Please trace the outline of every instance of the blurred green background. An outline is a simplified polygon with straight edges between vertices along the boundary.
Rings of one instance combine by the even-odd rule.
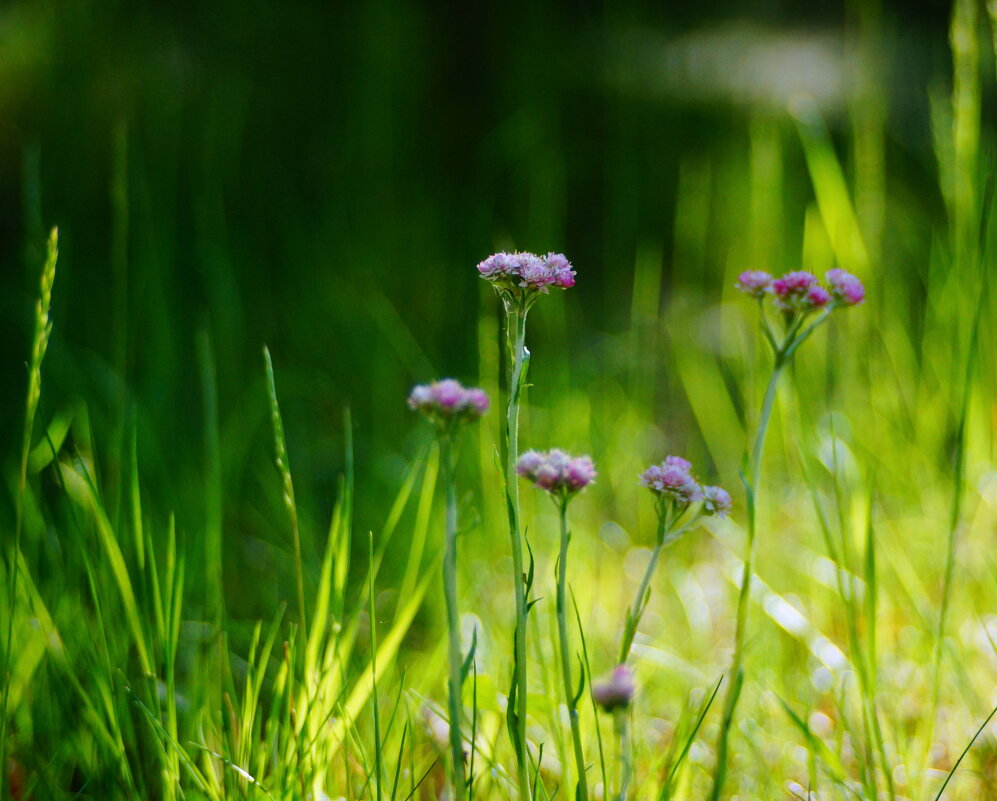
[[[387,550],[372,606],[402,643],[383,679],[418,718],[422,699],[442,699],[441,607],[434,583],[441,522],[430,429],[404,406],[412,384],[447,375],[484,386],[500,404],[499,306],[474,265],[498,248],[566,252],[578,271],[577,287],[541,300],[530,315],[531,370],[521,445],[592,453],[600,479],[573,504],[572,572],[595,674],[607,668],[654,529],[651,498],[636,486],[636,471],[671,452],[689,456],[702,480],[731,488],[736,511],[668,549],[638,641],[639,776],[656,777],[685,703],[728,669],[745,500],[737,475],[770,365],[749,302],[732,287],[739,271],[847,268],[867,283],[867,303],[838,313],[801,350],[776,404],[764,462],[755,601],[729,791],[780,798],[785,780],[806,781],[817,758],[850,779],[892,776],[903,797],[930,797],[995,701],[997,465],[997,301],[991,283],[996,4],[973,0],[942,2],[476,3],[32,2],[0,5],[0,475],[0,520],[13,521],[33,308],[48,227],[61,231],[53,325],[25,497],[23,575],[10,652],[18,654],[9,752],[56,797],[116,787],[126,764],[167,799],[179,793],[178,765],[145,758],[152,737],[120,680],[151,677],[134,663],[141,624],[153,629],[146,553],[167,552],[171,511],[187,572],[177,670],[180,693],[194,699],[173,726],[200,744],[268,757],[224,719],[220,692],[252,668],[252,620],[271,620],[296,589],[290,530],[275,464],[261,349],[271,348],[298,504],[307,602],[315,605],[322,549],[353,535],[353,568],[314,636],[338,638],[340,620],[362,620],[367,531]],[[468,531],[461,552],[463,623],[478,626],[483,719],[495,737],[497,763],[512,764],[500,734],[511,600],[501,496],[492,464],[501,415],[492,413],[464,437],[460,476]],[[551,603],[536,608],[531,739],[556,744],[562,727],[547,663]],[[551,589],[554,519],[546,500],[523,488],[523,511],[537,555],[538,596]],[[997,748],[981,737],[953,801],[997,787]],[[696,744],[682,797],[703,797],[719,722],[713,709]],[[857,706],[849,628],[858,616],[880,684]],[[345,410],[351,410],[357,492],[326,538],[346,464]],[[105,753],[90,746],[94,721],[106,713],[127,742]],[[824,725],[825,753],[794,726],[777,699]],[[865,727],[876,708],[889,750],[873,768]],[[367,669],[366,635],[347,648],[344,687]],[[121,579],[105,557],[115,546],[140,598],[118,597]],[[54,435],[68,491],[47,458],[42,430]],[[81,477],[92,463],[100,491],[87,501]],[[289,787],[294,768],[273,762],[266,771]],[[107,696],[80,718],[82,690]],[[368,744],[367,688],[355,703]],[[397,496],[396,538],[380,535]],[[128,497],[133,451],[143,486]],[[279,659],[261,658],[260,675],[272,679]],[[843,602],[868,585],[868,607]],[[272,636],[294,637],[293,612]],[[106,603],[109,637],[94,609]],[[419,750],[433,755],[420,723]]]
[[[495,249],[564,250],[578,268],[578,285],[534,315],[531,332],[539,405],[570,389],[594,398],[619,389],[661,426],[676,451],[704,438],[668,352],[693,346],[714,364],[701,380],[723,379],[739,419],[744,417],[744,388],[722,353],[686,324],[710,325],[684,310],[712,307],[741,268],[790,269],[799,266],[814,193],[791,108],[806,95],[828,124],[855,195],[874,274],[918,276],[933,228],[945,222],[935,165],[927,88],[948,91],[947,3],[572,3],[447,4],[392,1],[354,4],[14,2],[0,8],[0,349],[0,431],[17,432],[20,424],[33,302],[46,227],[60,227],[61,255],[54,304],[55,333],[46,366],[41,421],[87,406],[109,503],[116,506],[132,426],[153,515],[176,510],[182,531],[197,532],[206,516],[205,376],[215,368],[229,577],[271,569],[270,546],[286,549],[263,389],[262,344],[273,352],[305,530],[322,535],[343,466],[342,411],[353,411],[358,464],[357,532],[378,525],[406,462],[428,435],[403,408],[411,384],[445,374],[483,382],[497,307],[473,266]],[[916,330],[922,286],[908,280],[895,307]],[[742,443],[728,442],[725,462],[696,445],[732,485]],[[6,466],[12,475],[16,449],[4,446]],[[581,440],[571,447],[596,450],[601,443]],[[277,583],[261,600],[271,608]]]

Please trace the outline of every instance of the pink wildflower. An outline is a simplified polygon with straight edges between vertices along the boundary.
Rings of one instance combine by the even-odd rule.
[[[691,464],[686,460],[679,457],[668,457],[662,463],[648,467],[639,477],[641,485],[650,489],[658,495],[670,497],[674,501],[684,505],[690,504],[702,499],[702,491],[699,484],[690,472]]]
[[[592,695],[595,701],[607,712],[613,712],[619,709],[625,709],[632,701],[636,690],[634,674],[626,664],[622,664],[615,667],[608,677],[592,682]]]
[[[418,385],[412,389],[408,398],[408,405],[413,409],[419,411],[438,424],[444,425],[453,421],[468,422],[476,420],[486,413],[489,407],[489,400],[487,394],[479,388],[465,388],[455,379],[445,379],[426,385]]]
[[[679,469],[686,472],[690,472],[692,468],[692,463],[682,457],[674,456],[667,456],[664,462],[667,466]]]
[[[550,252],[544,257],[526,252],[507,253],[500,252],[490,256],[478,264],[477,268],[481,277],[495,284],[498,289],[513,293],[518,293],[525,289],[528,294],[539,293],[547,294],[551,286],[564,289],[572,287],[575,283],[575,271],[569,261],[563,254]]]
[[[592,483],[597,475],[593,461],[587,456],[573,457],[558,448],[546,452],[528,451],[521,455],[517,464],[517,473],[534,482],[535,486],[556,495],[570,496]]]

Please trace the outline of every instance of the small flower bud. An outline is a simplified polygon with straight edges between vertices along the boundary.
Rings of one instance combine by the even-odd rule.
[[[865,297],[864,286],[858,278],[842,269],[832,269],[826,274],[826,278],[831,288],[831,293],[835,299],[846,305],[857,305],[863,302]]]
[[[781,300],[787,302],[803,297],[810,288],[817,283],[817,278],[811,273],[804,271],[792,271],[773,281],[771,285],[773,293]]]
[[[682,457],[674,456],[667,456],[664,462],[664,464],[670,467],[678,469],[686,472],[690,472],[692,468],[692,463]]]
[[[545,261],[554,278],[553,285],[560,288],[569,288],[575,285],[575,272],[570,262],[563,254],[557,253],[548,253],[545,259]]]
[[[570,488],[574,491],[578,491],[594,481],[596,474],[594,464],[590,457],[586,456],[579,456],[569,461],[565,470],[565,481]]]
[[[815,284],[808,289],[805,298],[805,304],[812,308],[820,308],[827,305],[833,299],[829,291],[819,284]]]
[[[595,701],[607,712],[613,712],[619,709],[626,708],[632,702],[635,692],[635,679],[631,670],[625,663],[615,667],[606,678],[592,682],[592,694]]]
[[[493,279],[510,276],[514,277],[518,277],[519,273],[519,265],[518,260],[515,255],[504,252],[500,252],[490,256],[478,264],[477,268],[482,277],[488,279]]]
[[[728,492],[721,487],[717,486],[705,486],[703,489],[703,508],[706,514],[715,515],[722,518],[732,509],[732,499]]]
[[[517,463],[517,472],[520,476],[529,477],[535,474],[540,467],[544,464],[545,458],[543,454],[534,450],[529,450],[521,455]]]
[[[769,289],[773,279],[769,273],[762,271],[756,270],[754,271],[746,271],[741,273],[735,286],[744,293],[756,298],[762,298]]]

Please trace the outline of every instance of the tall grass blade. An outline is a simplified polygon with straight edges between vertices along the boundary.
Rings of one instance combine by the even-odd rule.
[[[940,801],[945,790],[961,763],[980,735],[985,729],[997,712],[997,707],[995,707],[977,730],[958,758],[949,772],[935,797],[934,801]]]
[[[272,360],[268,349],[265,345],[263,350],[272,424],[274,437],[276,466],[282,478],[283,490],[283,498],[290,521],[294,553],[299,623],[302,631],[307,631],[307,621],[305,603],[303,569],[297,508],[295,498],[292,478],[289,465],[284,430],[277,397]]]

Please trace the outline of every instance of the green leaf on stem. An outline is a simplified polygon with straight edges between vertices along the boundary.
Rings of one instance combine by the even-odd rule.
[[[472,642],[468,653],[462,665],[460,674],[461,686],[463,684],[469,674],[469,673],[474,662],[477,644],[477,627],[475,626],[472,637]]]

